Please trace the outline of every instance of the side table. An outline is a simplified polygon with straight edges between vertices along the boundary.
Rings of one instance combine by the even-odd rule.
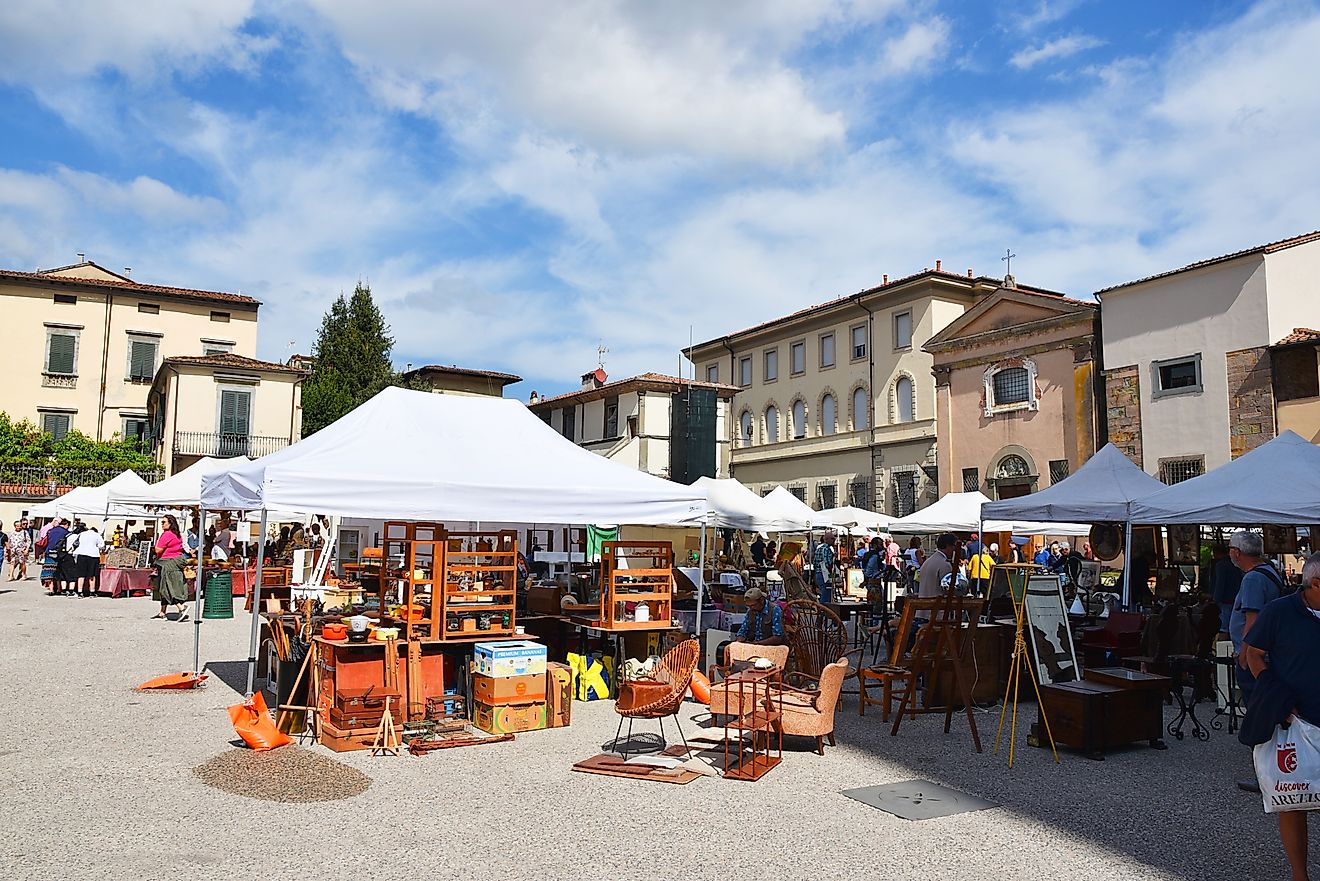
[[[782,761],[782,745],[783,735],[779,723],[782,713],[782,668],[774,667],[764,670],[748,669],[733,673],[724,681],[731,694],[736,691],[737,697],[733,705],[745,711],[733,718],[726,727],[724,758],[725,764],[724,777],[728,779],[751,781],[758,780]],[[730,749],[729,729],[736,731],[738,736],[736,751]],[[742,735],[746,732],[752,733],[750,754],[744,747]],[[778,738],[772,752],[772,737]]]

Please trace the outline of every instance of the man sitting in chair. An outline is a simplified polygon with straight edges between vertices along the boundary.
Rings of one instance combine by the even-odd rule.
[[[782,645],[786,643],[783,621],[783,612],[779,605],[769,602],[764,591],[754,587],[747,590],[744,596],[748,611],[745,619],[735,635],[737,641],[761,645]]]

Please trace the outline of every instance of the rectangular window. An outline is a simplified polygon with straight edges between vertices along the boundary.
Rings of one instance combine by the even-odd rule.
[[[1272,352],[1274,390],[1276,401],[1282,402],[1320,397],[1320,370],[1318,366],[1316,349],[1311,346],[1278,349]]]
[[[709,365],[706,369],[706,381],[712,383],[719,383],[719,368],[718,363],[714,365]]]
[[[77,296],[72,294],[65,294],[57,293],[53,295],[53,302],[59,304],[76,305],[77,301]]]
[[[70,431],[72,414],[66,413],[42,412],[41,417],[41,425],[43,433],[51,435],[57,441],[63,438]]]
[[[576,428],[575,422],[576,412],[575,407],[570,407],[562,410],[562,433],[565,438],[571,441],[576,441]]]
[[[604,418],[603,437],[607,439],[616,438],[619,433],[619,398],[616,396],[605,399],[604,408]]]
[[[1154,374],[1154,388],[1153,397],[1182,394],[1198,393],[1202,391],[1201,354],[1151,363]]]
[[[806,503],[806,487],[803,485],[799,485],[795,486],[790,486],[789,489],[790,493],[800,501]]]
[[[1166,484],[1171,485],[1200,476],[1205,473],[1204,456],[1197,456],[1159,460],[1159,476],[1161,481]]]
[[[130,337],[128,347],[128,378],[135,382],[151,382],[155,373],[159,343],[157,339]]]
[[[211,311],[209,320],[217,322],[230,322],[230,313],[223,311]]]
[[[980,488],[980,476],[979,469],[975,468],[966,468],[962,470],[963,488],[963,492],[977,492]]]
[[[849,504],[856,507],[871,510],[874,503],[871,490],[871,479],[863,477],[854,480],[849,483]]]
[[[764,352],[764,382],[772,382],[777,380],[777,348]]]
[[[900,472],[893,475],[893,481],[897,516],[901,517],[908,516],[916,511],[916,474],[912,472]]]
[[[203,351],[203,355],[207,356],[221,354],[227,354],[233,351],[235,343],[231,341],[201,338]]]
[[[790,349],[791,369],[792,375],[799,375],[805,373],[805,342],[800,341],[791,344]]]
[[[752,383],[752,357],[742,357],[739,362],[739,382],[742,387],[750,387]]]
[[[1068,460],[1053,460],[1049,462],[1049,469],[1051,484],[1058,483],[1067,478],[1070,473],[1070,464]]]
[[[63,376],[75,376],[77,372],[76,367],[77,360],[78,334],[70,330],[48,329],[47,334],[47,344],[45,373]]]
[[[894,349],[906,349],[912,347],[912,315],[910,311],[896,314],[893,320],[894,334]]]
[[[835,363],[835,340],[833,332],[821,335],[820,340],[820,366],[823,368],[833,367]]]
[[[993,406],[997,407],[1026,402],[1030,400],[1030,381],[1029,372],[1026,368],[1018,367],[1009,367],[997,371],[993,376]]]
[[[821,510],[831,509],[837,507],[837,484],[833,482],[817,484],[817,489],[818,509]]]
[[[137,312],[145,314],[159,314],[160,310],[160,306],[157,304],[145,303],[137,303]]]
[[[243,390],[221,389],[220,394],[219,433],[226,435],[248,436],[250,428],[251,400],[251,392]]]
[[[149,420],[145,417],[127,416],[122,419],[121,438],[126,441],[135,440],[145,442],[149,432]]]
[[[851,332],[852,360],[859,360],[865,358],[867,354],[867,326],[864,324],[852,327]]]

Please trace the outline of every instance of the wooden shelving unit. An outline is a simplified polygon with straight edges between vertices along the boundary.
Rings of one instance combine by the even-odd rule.
[[[439,619],[441,639],[510,636],[514,634],[517,579],[517,533],[513,530],[474,532],[447,532],[444,553],[444,576]]]
[[[602,543],[600,617],[592,625],[607,630],[654,630],[658,625],[668,625],[672,617],[673,587],[673,548],[671,542],[641,541],[609,541]],[[645,602],[649,609],[648,620],[638,622],[626,606]]]

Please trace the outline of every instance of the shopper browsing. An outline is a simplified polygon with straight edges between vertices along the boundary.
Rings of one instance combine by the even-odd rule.
[[[77,590],[81,597],[92,597],[98,585],[102,551],[105,546],[105,541],[93,524],[78,534],[76,546],[73,551]]]

